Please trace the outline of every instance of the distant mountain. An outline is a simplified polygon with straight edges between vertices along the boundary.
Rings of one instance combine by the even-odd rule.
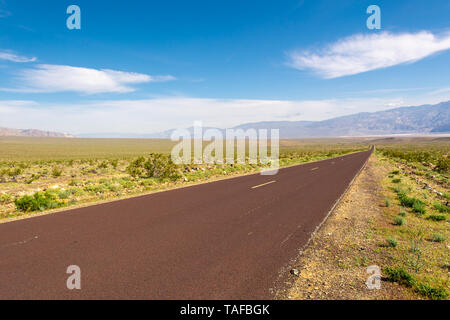
[[[72,135],[64,133],[59,133],[55,132],[45,131],[33,129],[18,129],[4,128],[0,128],[0,136],[13,136],[40,137],[65,137],[63,138],[73,137]]]
[[[370,113],[368,112],[334,118],[322,121],[269,121],[241,124],[231,129],[280,129],[280,138],[336,137],[349,136],[367,136],[401,134],[423,134],[450,133],[450,101],[432,105],[428,105],[405,107]],[[90,133],[77,135],[78,137],[97,138],[170,138],[174,129],[161,132],[145,134],[135,133]],[[8,135],[13,136],[65,137],[73,137],[69,134],[49,132],[37,130],[21,130],[0,128],[0,136]],[[193,127],[186,129],[193,135]],[[210,128],[204,127],[203,132]]]
[[[231,129],[280,129],[280,138],[332,137],[404,134],[450,133],[450,101],[446,101],[435,105],[427,105],[408,107],[402,107],[378,112],[368,113],[368,112],[334,118],[322,121],[269,121],[241,124]],[[173,130],[169,130],[162,132],[148,135],[148,137],[155,138],[169,138]],[[191,132],[193,128],[188,128]]]

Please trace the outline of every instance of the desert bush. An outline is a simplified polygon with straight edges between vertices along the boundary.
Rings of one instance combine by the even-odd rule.
[[[434,208],[440,212],[441,213],[449,213],[450,211],[450,207],[439,202],[435,202],[434,204]]]
[[[403,268],[386,267],[383,271],[387,276],[387,280],[392,282],[396,282],[400,284],[402,284],[408,287],[410,287],[414,286],[416,282],[413,276],[405,270]]]
[[[151,153],[147,158],[143,157],[140,157],[135,160],[131,162],[126,171],[132,176],[136,178],[154,178],[176,180],[180,178],[177,166],[173,162],[170,156],[161,154]]]
[[[52,172],[52,176],[56,178],[56,177],[60,177],[62,174],[62,169],[58,167],[54,166],[56,167],[53,167]]]
[[[414,211],[420,213],[425,209],[425,203],[419,199],[411,197],[408,197],[405,192],[398,192],[397,196],[402,206],[407,207],[413,208],[413,212],[415,207],[417,211]]]
[[[17,209],[18,210],[26,212],[39,211],[60,207],[65,203],[57,201],[52,193],[44,192],[37,192],[32,196],[26,195],[15,200],[15,204]]]
[[[430,215],[426,218],[429,220],[436,221],[444,221],[446,220],[446,216],[444,215],[432,214],[434,215]]]
[[[31,174],[33,175],[29,178],[31,179],[25,180],[26,185],[27,184],[30,184],[35,181],[39,179],[42,176],[38,174]]]
[[[426,206],[421,202],[416,202],[418,201],[414,202],[412,209],[412,211],[418,214],[420,214],[422,215],[426,213]]]
[[[12,196],[9,194],[5,194],[7,193],[0,195],[0,203],[4,204],[7,203],[11,202],[12,200]]]
[[[441,156],[441,157],[437,162],[435,169],[437,171],[441,173],[447,173],[449,172],[450,164],[450,159],[447,157],[445,157]]]
[[[69,190],[64,191],[60,192],[58,194],[59,199],[68,199],[70,197],[71,193]]]
[[[117,169],[119,161],[118,159],[113,159],[111,160],[110,161],[110,165],[115,169]]]
[[[438,233],[434,233],[433,236],[433,238],[432,238],[434,242],[443,242],[447,239],[444,236]]]
[[[389,247],[397,247],[398,243],[397,239],[393,238],[387,238],[386,241]]]
[[[424,283],[418,283],[415,288],[418,293],[433,300],[445,300],[448,298],[448,294],[445,289],[441,287],[437,288],[436,288]]]
[[[108,162],[106,161],[102,161],[97,167],[100,169],[104,169],[108,168]]]
[[[405,224],[405,219],[401,217],[398,216],[394,218],[394,225],[401,226]]]

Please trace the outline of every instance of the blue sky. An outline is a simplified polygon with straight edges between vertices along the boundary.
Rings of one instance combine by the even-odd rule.
[[[0,127],[33,128],[77,133],[96,132],[127,132],[148,133],[171,128],[191,126],[194,120],[200,120],[207,126],[225,127],[247,122],[267,120],[320,120],[358,112],[382,110],[398,106],[438,102],[450,99],[450,2],[446,0],[409,0],[384,1],[344,0],[248,1],[90,1],[0,0]],[[67,6],[77,4],[81,10],[81,30],[69,30],[66,26]],[[377,4],[381,10],[381,30],[369,30],[366,25],[368,5]]]

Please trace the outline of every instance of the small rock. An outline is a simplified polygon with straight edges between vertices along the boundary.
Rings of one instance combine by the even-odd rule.
[[[298,269],[292,269],[290,272],[291,274],[298,277],[300,273]]]

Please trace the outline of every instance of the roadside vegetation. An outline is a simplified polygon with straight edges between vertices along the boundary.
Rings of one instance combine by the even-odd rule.
[[[390,169],[382,180],[385,196],[391,199],[391,205],[384,208],[383,213],[383,219],[377,228],[377,232],[386,238],[387,245],[380,248],[380,254],[388,257],[389,264],[384,266],[383,273],[387,281],[398,283],[424,298],[441,300],[449,298],[450,290],[449,274],[450,270],[450,259],[448,239],[450,235],[449,216],[450,210],[449,175],[450,171],[449,162],[449,143],[442,145],[430,145],[426,147],[419,145],[385,146],[378,149],[377,154],[382,165]]]
[[[40,139],[18,138],[10,139],[2,138],[0,142],[3,151],[0,155],[0,219],[50,210],[127,197],[231,176],[258,172],[265,165],[259,164],[225,164],[176,165],[170,160],[171,141],[153,139]],[[368,145],[362,142],[346,141],[322,143],[315,141],[306,142],[291,140],[281,144],[280,159],[280,167],[334,157],[367,149]]]
[[[450,138],[432,138],[377,138],[370,142],[375,145],[375,153],[369,160],[366,166],[329,218],[312,238],[308,247],[303,250],[295,263],[289,267],[297,272],[289,274],[292,284],[287,290],[281,290],[277,295],[282,299],[419,299],[449,300],[450,295],[450,245],[449,210],[450,193],[448,181],[449,171],[442,164],[448,160],[450,145]],[[369,289],[366,284],[369,266],[377,266],[381,273],[381,285],[379,289]]]

